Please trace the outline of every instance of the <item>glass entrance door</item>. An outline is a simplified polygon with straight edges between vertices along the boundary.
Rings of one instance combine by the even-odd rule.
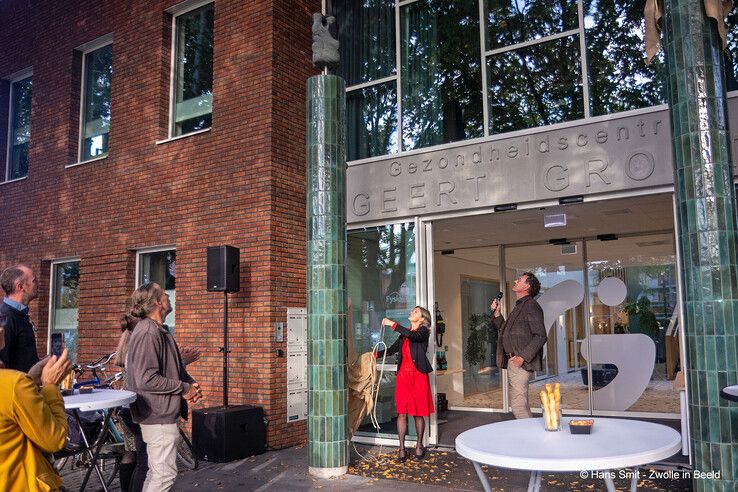
[[[390,328],[382,328],[381,321],[385,316],[407,326],[409,313],[418,302],[416,238],[415,226],[411,222],[347,231],[347,277],[349,312],[348,362],[365,353],[384,348],[383,343],[388,347],[399,337]],[[361,440],[372,442],[393,442],[397,440],[397,416],[394,399],[395,379],[397,369],[396,356],[388,356],[383,366],[378,360],[377,371],[381,377],[375,413],[380,429],[373,428],[369,416],[364,420],[355,435]],[[415,440],[415,430],[412,423],[413,419],[408,419],[408,440]]]
[[[566,412],[585,413],[589,411],[586,364],[580,353],[580,345],[587,335],[586,320],[584,314],[584,282],[582,241],[571,241],[564,244],[545,244],[518,246],[505,248],[505,263],[506,279],[505,296],[508,314],[515,307],[516,297],[511,289],[515,280],[524,272],[533,272],[541,283],[541,293],[537,300],[543,308],[548,337],[543,353],[543,371],[534,373],[529,389],[530,408],[540,407],[539,393],[547,383],[561,383],[562,409]]]
[[[676,329],[677,291],[676,264],[673,233],[624,237],[611,241],[587,241],[587,270],[589,289],[589,316],[592,327],[591,335],[593,394],[593,409],[595,413],[624,412],[622,411],[679,414],[679,393],[674,384],[675,373],[680,369],[679,350],[679,335]]]

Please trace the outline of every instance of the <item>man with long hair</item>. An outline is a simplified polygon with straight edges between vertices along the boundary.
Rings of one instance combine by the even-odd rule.
[[[125,364],[127,368],[127,388],[137,393],[137,400],[129,407],[134,421],[140,425],[143,439],[146,444],[149,468],[143,488],[144,492],[161,492],[170,490],[177,477],[176,450],[180,437],[177,423],[180,417],[186,419],[188,415],[188,402],[194,403],[203,397],[200,387],[187,372],[178,347],[173,337],[162,323],[171,310],[168,294],[156,283],[150,282],[138,287],[131,296],[130,315],[140,318],[130,336]]]

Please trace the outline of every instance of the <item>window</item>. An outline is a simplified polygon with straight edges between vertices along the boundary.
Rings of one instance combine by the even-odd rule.
[[[110,109],[111,103],[110,94],[112,78],[112,43],[83,54],[83,83],[80,134],[80,146],[79,161],[81,162],[107,154],[110,128]]]
[[[213,55],[213,29],[214,7],[212,3],[174,16],[174,78],[172,114],[172,130],[169,136],[178,136],[209,128],[212,122]]]
[[[397,76],[395,52],[395,0],[370,0],[362,3],[351,0],[333,0],[332,11],[337,19],[338,33],[341,49],[340,64],[336,73],[344,77],[348,86],[346,102],[348,124],[346,148],[348,161],[394,153],[399,150],[397,112]]]
[[[379,0],[332,0],[329,11],[336,17],[342,57],[337,72],[347,81],[347,157],[350,161],[577,120],[662,104],[666,101],[663,52],[648,65],[644,65],[644,0],[621,2],[614,0]],[[736,90],[734,71],[728,70],[727,88]],[[729,47],[736,48],[735,28],[728,34]],[[735,25],[738,14],[730,15],[728,25]]]
[[[12,81],[10,85],[10,111],[7,164],[5,180],[19,179],[28,175],[28,154],[31,131],[32,76],[28,76],[18,80]]]
[[[150,282],[155,282],[161,286],[169,296],[172,310],[164,321],[172,331],[175,325],[175,316],[176,294],[175,284],[176,280],[176,250],[167,248],[153,250],[139,251],[137,258],[137,286]]]
[[[71,361],[77,361],[78,315],[79,287],[80,276],[79,272],[80,262],[77,260],[53,262],[51,270],[51,306],[49,320],[49,333],[63,333],[64,343],[69,351]]]
[[[727,49],[723,51],[726,70],[726,86],[728,91],[738,91],[738,9],[734,8],[728,16],[727,21],[728,30],[727,41]]]

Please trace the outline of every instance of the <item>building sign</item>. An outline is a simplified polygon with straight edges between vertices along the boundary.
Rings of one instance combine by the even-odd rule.
[[[514,137],[492,137],[481,143],[464,143],[442,149],[388,156],[372,161],[349,166],[347,173],[348,223],[384,220],[534,201],[654,187],[673,184],[672,148],[668,109],[654,112],[589,123],[553,130],[532,130],[526,134]],[[731,98],[731,121],[738,127],[738,98]],[[734,156],[738,155],[738,128],[731,137]]]

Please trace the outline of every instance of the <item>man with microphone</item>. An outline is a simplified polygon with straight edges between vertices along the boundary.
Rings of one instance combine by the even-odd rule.
[[[532,418],[528,397],[528,386],[531,373],[542,370],[542,349],[547,339],[542,308],[534,298],[540,291],[540,282],[532,272],[525,272],[515,282],[512,289],[516,296],[516,303],[506,322],[500,312],[500,295],[490,303],[493,314],[492,324],[498,331],[496,363],[500,369],[507,369],[510,386],[510,405],[515,418]]]

